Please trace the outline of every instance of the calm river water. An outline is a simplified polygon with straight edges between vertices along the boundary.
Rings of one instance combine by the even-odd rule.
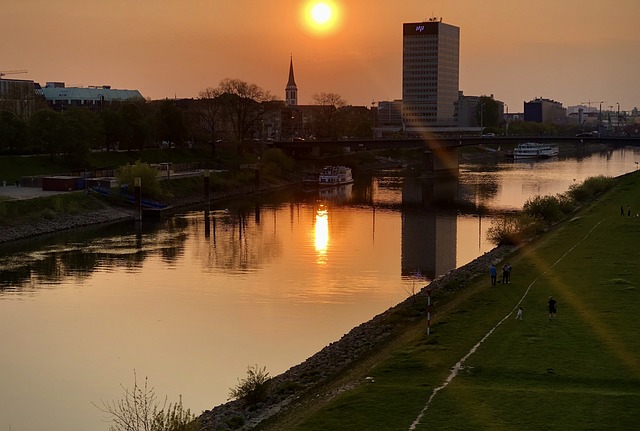
[[[297,188],[252,199],[218,203],[206,217],[203,210],[188,211],[157,224],[146,223],[138,232],[133,223],[68,232],[24,243],[2,246],[0,255],[0,430],[98,431],[109,429],[102,413],[93,405],[122,398],[122,386],[132,388],[135,372],[140,384],[146,376],[160,399],[176,400],[182,395],[183,404],[197,414],[226,401],[229,391],[250,365],[265,366],[273,376],[302,361],[364,321],[394,305],[438,275],[466,263],[493,247],[484,238],[492,216],[477,217],[474,209],[481,204],[493,211],[517,209],[531,196],[561,193],[588,177],[598,175],[615,176],[636,170],[640,152],[636,147],[583,156],[531,163],[492,160],[462,164],[459,182],[423,182],[391,172],[371,178],[358,178],[353,186],[325,191],[322,195]]]

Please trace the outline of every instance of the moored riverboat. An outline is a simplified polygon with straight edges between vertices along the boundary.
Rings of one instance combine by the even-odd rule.
[[[351,168],[344,166],[325,166],[321,171],[318,177],[318,185],[322,187],[343,185],[352,183],[354,181]]]
[[[512,154],[514,159],[537,159],[548,158],[556,156],[559,154],[559,150],[557,146],[533,142],[520,143],[514,150]]]

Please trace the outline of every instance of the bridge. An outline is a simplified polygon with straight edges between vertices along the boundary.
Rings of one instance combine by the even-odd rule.
[[[457,176],[458,170],[458,149],[467,146],[474,146],[482,144],[496,146],[512,147],[518,144],[531,141],[544,143],[565,144],[600,143],[619,146],[634,145],[640,145],[640,135],[628,137],[610,136],[595,137],[555,136],[505,136],[491,137],[449,136],[443,137],[431,136],[415,138],[389,139],[356,139],[334,140],[308,140],[280,141],[272,142],[270,146],[280,149],[294,158],[322,157],[324,155],[342,151],[351,152],[387,149],[424,149],[424,170],[426,176]]]

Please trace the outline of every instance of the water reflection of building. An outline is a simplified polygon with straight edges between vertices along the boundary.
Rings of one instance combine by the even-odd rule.
[[[457,193],[457,179],[426,180],[408,180],[404,182],[402,193],[402,233],[401,256],[401,271],[403,276],[411,276],[419,272],[428,279],[432,279],[456,267],[457,222],[457,213],[455,208],[451,205],[455,200]]]
[[[348,201],[351,197],[352,192],[353,188],[353,184],[346,184],[340,186],[321,188],[318,191],[318,195],[320,199],[325,201],[340,202],[344,202]]]

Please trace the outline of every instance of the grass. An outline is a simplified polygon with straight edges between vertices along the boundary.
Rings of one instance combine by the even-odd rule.
[[[407,430],[426,404],[434,388],[442,385],[452,369],[492,328],[497,327],[463,365],[462,369],[449,385],[436,394],[415,430],[608,430],[635,429],[640,418],[640,320],[637,309],[640,299],[640,269],[637,263],[637,244],[640,237],[640,218],[619,217],[620,205],[640,209],[640,176],[633,174],[625,177],[619,186],[582,210],[572,219],[559,225],[544,236],[522,247],[508,259],[514,267],[511,284],[490,287],[488,275],[457,292],[449,303],[435,296],[432,334],[427,336],[424,322],[410,328],[393,344],[351,370],[335,385],[313,394],[314,400],[258,429],[266,430]],[[549,322],[546,304],[550,294],[558,300],[558,318]],[[529,287],[529,291],[522,301],[524,321],[516,321],[513,314],[496,327],[501,320],[512,312]],[[333,396],[323,396],[348,383],[356,386]],[[374,384],[364,378],[373,376]]]

